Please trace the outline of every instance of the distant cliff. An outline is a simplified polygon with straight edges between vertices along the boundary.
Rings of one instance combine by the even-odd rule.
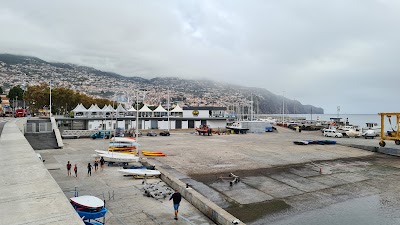
[[[101,71],[90,67],[80,66],[72,64],[48,62],[35,57],[6,54],[0,54],[0,62],[3,62],[0,73],[0,87],[9,88],[16,85],[29,82],[44,82],[48,81],[50,77],[54,83],[79,91],[83,91],[89,94],[109,98],[119,92],[121,92],[120,88],[113,89],[109,84],[110,80],[124,85],[128,90],[140,87],[144,87],[150,90],[166,91],[167,89],[175,91],[175,100],[187,105],[199,104],[200,105],[217,105],[231,107],[236,104],[242,106],[249,105],[252,95],[254,111],[263,114],[277,114],[282,113],[282,97],[262,88],[254,88],[235,85],[207,80],[190,80],[173,77],[158,77],[150,79],[146,79],[138,76],[130,77],[123,76],[115,73]],[[310,105],[304,105],[297,101],[285,98],[285,114],[308,114],[312,112],[314,114],[324,114],[324,109]],[[187,96],[198,99],[197,102],[188,102]],[[87,89],[88,84],[90,86],[96,85],[93,90]],[[161,100],[157,95],[154,99]],[[96,80],[96,82],[90,82],[90,80]]]

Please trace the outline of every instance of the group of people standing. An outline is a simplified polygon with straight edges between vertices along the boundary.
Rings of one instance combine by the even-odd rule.
[[[94,163],[94,168],[96,172],[98,170],[99,162],[100,164],[101,169],[103,169],[105,162],[104,158],[102,157],[101,156],[100,160],[95,160]],[[66,166],[68,174],[68,176],[71,176],[71,169],[72,165],[69,160]],[[91,172],[93,167],[90,162],[87,166],[88,176],[91,176]],[[75,164],[73,169],[76,177],[78,176],[78,171],[77,164]]]

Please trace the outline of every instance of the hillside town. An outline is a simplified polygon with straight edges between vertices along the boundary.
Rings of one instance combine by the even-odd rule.
[[[184,80],[176,78],[157,78],[150,82],[144,79],[140,82],[136,82],[121,76],[99,76],[93,69],[85,67],[81,67],[70,64],[53,64],[36,62],[28,63],[8,64],[4,62],[0,61],[0,85],[5,92],[14,86],[20,85],[23,90],[29,85],[37,85],[43,82],[49,83],[51,81],[52,88],[59,87],[63,87],[96,97],[106,98],[130,105],[135,102],[137,98],[149,105],[153,105],[157,106],[159,103],[166,104],[168,94],[172,100],[171,104],[179,104],[183,106],[223,106],[227,107],[235,105],[249,105],[249,97],[238,91],[227,88],[209,81]]]

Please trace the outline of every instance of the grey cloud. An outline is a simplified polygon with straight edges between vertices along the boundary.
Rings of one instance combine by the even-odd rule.
[[[397,28],[400,21],[400,2],[392,0],[321,1],[317,0],[296,1],[292,0],[276,1],[269,0],[233,1],[197,1],[193,0],[171,1],[51,1],[27,1],[1,1],[0,18],[0,52],[37,56],[49,61],[69,62],[132,76],[151,78],[157,76],[179,76],[185,78],[205,78],[237,84],[265,88],[277,94],[284,92],[287,97],[325,108],[326,112],[335,112],[338,104],[348,113],[375,113],[379,111],[399,111],[399,106],[381,95],[398,96],[399,70],[399,32]]]

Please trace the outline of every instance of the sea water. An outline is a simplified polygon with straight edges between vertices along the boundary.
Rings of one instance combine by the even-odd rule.
[[[398,206],[393,206],[390,204],[385,204],[386,201],[382,200],[379,195],[378,195],[352,199],[347,201],[331,205],[327,207],[311,211],[288,217],[278,221],[272,222],[268,222],[269,225],[320,225],[324,224],[335,225],[391,225],[400,224],[400,214]]]

